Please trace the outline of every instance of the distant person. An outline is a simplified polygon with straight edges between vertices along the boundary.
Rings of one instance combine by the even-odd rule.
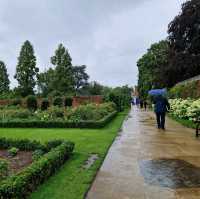
[[[158,129],[162,129],[165,130],[165,120],[166,112],[170,110],[170,105],[167,99],[161,95],[160,95],[156,97],[155,98],[154,105],[155,103],[154,109],[156,116],[157,121],[157,125]]]
[[[147,110],[147,106],[148,104],[146,100],[144,102],[144,106],[145,112]]]
[[[140,99],[140,108],[143,109],[144,103],[142,99]]]

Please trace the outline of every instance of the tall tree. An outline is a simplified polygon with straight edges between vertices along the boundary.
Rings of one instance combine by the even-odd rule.
[[[30,94],[34,94],[34,88],[36,84],[36,75],[38,74],[39,70],[36,66],[36,58],[34,54],[34,50],[33,47],[29,41],[25,41],[23,45],[22,46],[19,57],[18,58],[18,63],[16,69],[15,79],[17,79],[18,83],[19,84],[18,89],[21,95],[24,97]]]
[[[138,60],[137,64],[139,72],[138,87],[141,97],[146,98],[148,94],[148,90],[152,89],[153,88],[159,88],[166,87],[166,84],[165,79],[168,79],[169,77],[166,72],[166,68],[168,67],[169,47],[168,42],[164,40],[157,43],[153,44],[148,50],[146,54],[144,54],[142,58]]]
[[[0,61],[0,94],[5,93],[9,91],[9,85],[10,83],[6,67],[7,66],[3,63],[5,62]]]
[[[175,18],[169,25],[168,31],[169,35],[170,51],[170,58],[171,62],[169,71],[173,71],[171,73],[174,77],[175,83],[200,74],[200,0],[190,0],[182,5],[182,10],[179,15],[175,17]]]
[[[74,79],[75,83],[75,87],[76,93],[79,92],[80,89],[89,84],[88,83],[89,76],[86,72],[86,66],[84,65],[80,66],[74,66],[73,69]]]
[[[52,58],[51,56],[51,62],[55,67],[55,76],[53,84],[57,90],[64,94],[68,94],[73,92],[74,90],[74,80],[72,64],[72,60],[68,51],[62,44],[59,44],[59,45],[56,51],[55,50],[55,54]]]
[[[51,68],[48,69],[48,70],[42,73],[39,73],[37,77],[38,81],[37,80],[38,89],[39,93],[43,95],[45,97],[49,94],[55,90],[56,90],[56,88],[54,84],[55,74],[55,70]]]

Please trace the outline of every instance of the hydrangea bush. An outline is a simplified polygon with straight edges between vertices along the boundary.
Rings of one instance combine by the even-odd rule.
[[[200,118],[200,99],[196,100],[190,99],[173,99],[169,100],[171,107],[171,109],[170,114],[174,116],[182,119],[186,119],[195,121],[198,118]]]

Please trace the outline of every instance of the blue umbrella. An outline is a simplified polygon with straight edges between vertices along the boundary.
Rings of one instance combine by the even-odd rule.
[[[155,89],[151,90],[147,93],[152,96],[165,95],[167,94],[167,90],[165,89]]]

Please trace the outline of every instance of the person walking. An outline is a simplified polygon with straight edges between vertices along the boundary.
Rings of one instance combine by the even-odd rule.
[[[144,102],[144,106],[145,112],[147,109],[147,104],[148,106],[146,99]]]
[[[157,121],[157,125],[158,129],[162,129],[165,130],[165,120],[166,112],[170,110],[170,105],[167,99],[161,95],[159,95],[155,97],[155,101],[154,102],[155,106],[154,107]]]

